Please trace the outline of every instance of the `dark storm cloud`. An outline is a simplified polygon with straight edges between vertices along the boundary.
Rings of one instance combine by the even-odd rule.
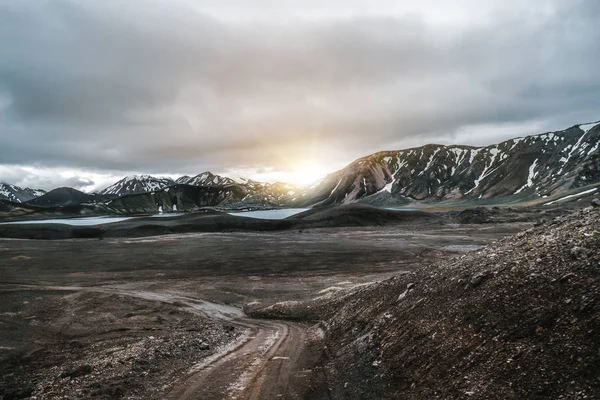
[[[600,77],[599,60],[600,32],[596,27],[600,11],[597,1],[554,1],[552,11],[536,12],[516,1],[510,9],[497,8],[493,13],[456,24],[436,24],[419,15],[345,15],[338,19],[333,8],[319,18],[253,19],[201,13],[192,2],[86,2],[62,1],[0,2],[0,164],[62,166],[112,171],[191,172],[207,169],[220,170],[237,166],[279,166],[308,152],[327,159],[323,162],[347,161],[370,152],[420,141],[451,139],[461,127],[480,124],[499,125],[539,121],[540,127],[559,127],[600,117]],[[471,143],[486,143],[485,134],[470,139]]]

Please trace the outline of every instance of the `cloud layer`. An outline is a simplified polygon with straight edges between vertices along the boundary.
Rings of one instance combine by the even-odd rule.
[[[0,164],[77,170],[105,174],[134,171],[154,173],[197,173],[207,169],[217,171],[291,170],[304,163],[316,163],[334,168],[370,152],[432,142],[483,144],[526,133],[529,128],[556,129],[600,118],[600,32],[597,28],[600,4],[593,0],[548,1],[536,8],[521,1],[487,2],[459,1],[450,9],[441,1],[425,1],[420,8],[408,9],[391,2],[331,2],[325,7],[312,0],[294,8],[274,1],[241,2],[131,1],[0,1]]]

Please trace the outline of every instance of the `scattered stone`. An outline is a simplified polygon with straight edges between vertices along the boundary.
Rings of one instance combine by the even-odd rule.
[[[482,283],[488,278],[488,274],[486,272],[482,272],[474,275],[471,280],[471,284],[473,287],[477,287],[478,286]]]
[[[71,367],[61,373],[59,376],[61,378],[69,377],[72,378],[83,376],[90,374],[92,371],[92,367],[88,364],[83,364],[83,365]]]
[[[397,300],[399,300],[398,301],[403,299],[408,295],[415,285],[415,283],[408,283],[404,292],[400,294]]]
[[[548,219],[546,218],[541,218],[541,219],[533,225],[538,226],[548,223]]]
[[[568,280],[572,277],[573,277],[577,276],[575,274],[571,272],[572,273],[568,273],[553,281],[554,282],[558,281],[559,282],[564,282]]]
[[[582,255],[583,251],[583,249],[582,248],[578,246],[574,246],[570,251],[570,254],[573,259],[577,259]]]
[[[591,202],[592,207],[600,207],[600,199],[598,198],[594,198]]]
[[[210,349],[210,345],[209,344],[205,342],[201,342],[199,346],[199,349],[202,350],[208,350]]]

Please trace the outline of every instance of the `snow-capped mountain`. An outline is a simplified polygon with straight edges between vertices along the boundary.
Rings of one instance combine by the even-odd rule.
[[[181,184],[185,184],[195,186],[221,186],[234,184],[237,182],[230,178],[218,175],[212,174],[209,170],[193,177],[185,176],[179,178],[174,182]]]
[[[40,196],[46,193],[44,190],[36,189],[24,188],[6,183],[0,183],[0,200],[6,200],[14,202],[19,203],[25,202]]]
[[[243,200],[247,203],[261,204],[276,206],[285,206],[296,200],[302,193],[303,189],[287,183],[277,182],[272,184],[243,179],[241,185],[245,190],[246,195]]]
[[[304,194],[301,205],[349,203],[360,200],[383,199],[379,203],[421,200],[425,201],[483,199],[510,197],[517,199],[532,199],[591,184],[600,182],[600,122],[574,126],[563,131],[553,132],[513,139],[486,147],[429,145],[398,151],[383,151],[358,159],[343,169],[330,174],[318,185]]]
[[[128,176],[120,180],[114,184],[100,191],[99,194],[106,195],[121,196],[131,194],[136,194],[155,191],[172,185],[176,182],[168,178],[159,178],[148,175],[135,175],[131,176]]]

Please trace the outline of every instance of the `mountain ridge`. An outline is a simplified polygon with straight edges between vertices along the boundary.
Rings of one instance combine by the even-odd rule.
[[[549,132],[510,139],[499,143],[486,146],[444,145],[432,144],[400,150],[378,152],[359,158],[343,168],[328,175],[324,180],[305,195],[307,200],[301,203],[317,205],[344,204],[362,200],[383,190],[388,191],[396,200],[415,201],[452,201],[509,197],[518,198],[548,196],[560,189],[567,190],[600,181],[600,161],[599,157],[600,123],[579,124],[562,131]]]

